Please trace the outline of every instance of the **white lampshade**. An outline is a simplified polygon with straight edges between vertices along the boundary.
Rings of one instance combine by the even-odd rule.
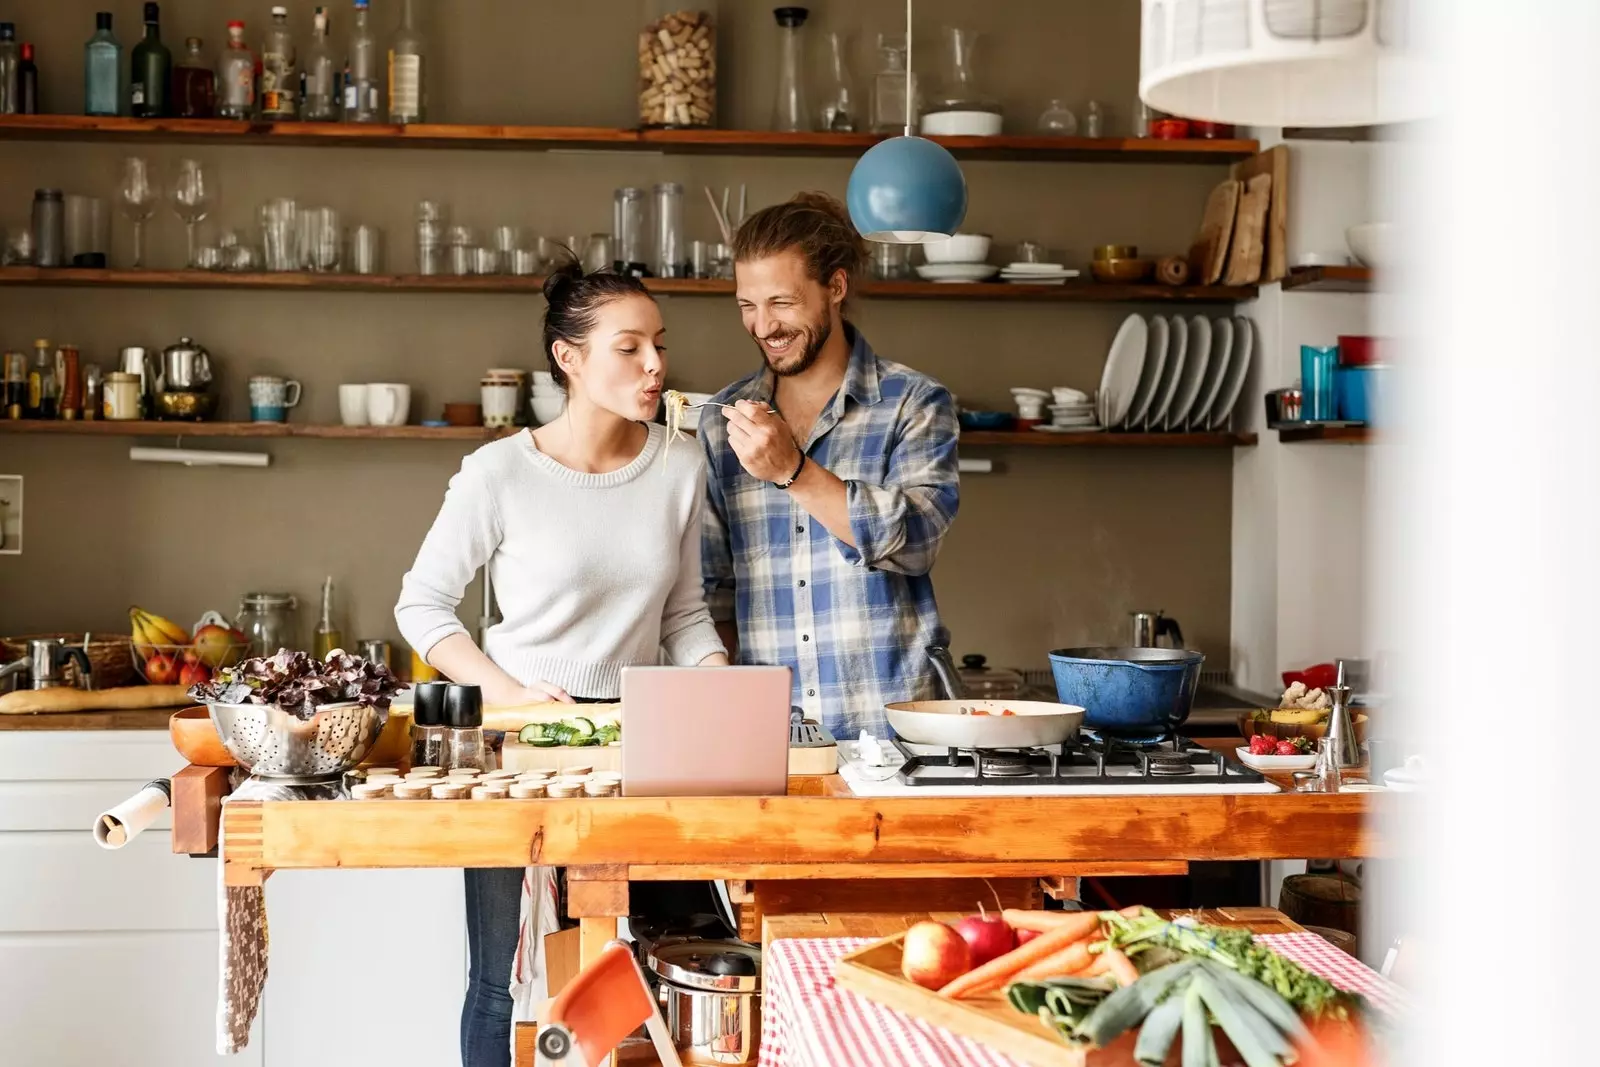
[[[1142,0],[1140,97],[1149,107],[1184,118],[1238,125],[1308,127],[1371,125],[1420,119],[1432,113],[1427,65],[1415,50],[1413,0]]]

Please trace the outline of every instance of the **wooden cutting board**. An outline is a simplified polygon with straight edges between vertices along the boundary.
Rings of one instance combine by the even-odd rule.
[[[1189,250],[1191,280],[1196,284],[1214,285],[1222,276],[1243,183],[1230,178],[1216,186],[1207,199],[1199,232]]]
[[[1223,279],[1225,285],[1253,285],[1261,278],[1264,248],[1264,233],[1272,192],[1272,178],[1270,174],[1260,174],[1249,179],[1239,200],[1227,266]]]
[[[563,746],[541,747],[523,744],[516,741],[508,734],[501,752],[501,769],[522,771],[537,770],[563,771],[572,766],[587,766],[594,771],[620,771],[621,743],[599,746]]]
[[[1288,274],[1287,251],[1287,229],[1289,150],[1286,145],[1279,145],[1233,165],[1230,176],[1243,182],[1263,173],[1271,176],[1271,198],[1264,234],[1265,251],[1260,282],[1268,283],[1280,280]]]

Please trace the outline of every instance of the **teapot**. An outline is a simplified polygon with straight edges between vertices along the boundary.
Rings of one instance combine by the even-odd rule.
[[[161,390],[169,392],[205,392],[213,381],[209,354],[205,348],[197,344],[190,337],[181,337],[178,343],[163,350],[161,366]]]

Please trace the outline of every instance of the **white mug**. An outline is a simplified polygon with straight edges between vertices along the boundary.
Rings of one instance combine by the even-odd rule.
[[[400,383],[368,383],[367,388],[367,413],[370,424],[374,426],[401,426],[407,422],[410,402],[410,386]]]
[[[364,384],[341,384],[339,388],[339,408],[342,425],[355,427],[368,425],[367,401],[368,397],[368,386]]]
[[[481,383],[481,401],[483,416],[483,425],[487,427],[508,427],[514,425],[520,394],[519,382],[484,379]]]

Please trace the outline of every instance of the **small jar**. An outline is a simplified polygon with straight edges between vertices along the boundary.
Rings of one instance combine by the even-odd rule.
[[[106,377],[103,389],[102,413],[105,420],[124,421],[139,420],[142,416],[142,396],[139,375],[127,372],[113,372]]]
[[[508,794],[511,799],[539,799],[547,796],[547,787],[542,783],[524,783],[520,782],[509,787]]]
[[[474,768],[481,771],[487,767],[487,748],[482,727],[482,695],[479,686],[451,684],[446,690],[444,698],[446,733],[442,763],[447,770]]]
[[[508,769],[499,769],[487,772],[484,776],[485,783],[500,781],[508,783],[519,777],[519,771]]]
[[[505,799],[509,797],[509,786],[504,786],[486,783],[473,786],[470,795],[473,800]]]
[[[566,798],[578,795],[583,789],[582,785],[558,782],[553,781],[545,787],[546,795],[551,798]]]
[[[445,734],[444,717],[444,696],[449,684],[442,682],[418,683],[414,688],[414,702],[410,741],[410,762],[414,771],[427,767],[441,767]]]
[[[416,781],[406,781],[395,784],[392,788],[393,797],[398,800],[426,800],[431,798],[432,782],[423,780]]]
[[[64,229],[64,196],[60,189],[37,189],[34,196],[31,219],[35,266],[44,267],[59,267],[64,265],[65,246]]]
[[[431,786],[431,793],[432,799],[441,800],[454,800],[467,799],[472,788],[468,783],[452,781],[437,782]]]
[[[385,783],[361,782],[351,786],[350,791],[353,799],[360,800],[368,800],[385,799],[391,795],[391,787]]]
[[[638,43],[638,113],[641,127],[710,127],[717,123],[716,5],[708,0],[698,0],[692,5],[673,0],[649,0],[646,22],[640,32]]]

